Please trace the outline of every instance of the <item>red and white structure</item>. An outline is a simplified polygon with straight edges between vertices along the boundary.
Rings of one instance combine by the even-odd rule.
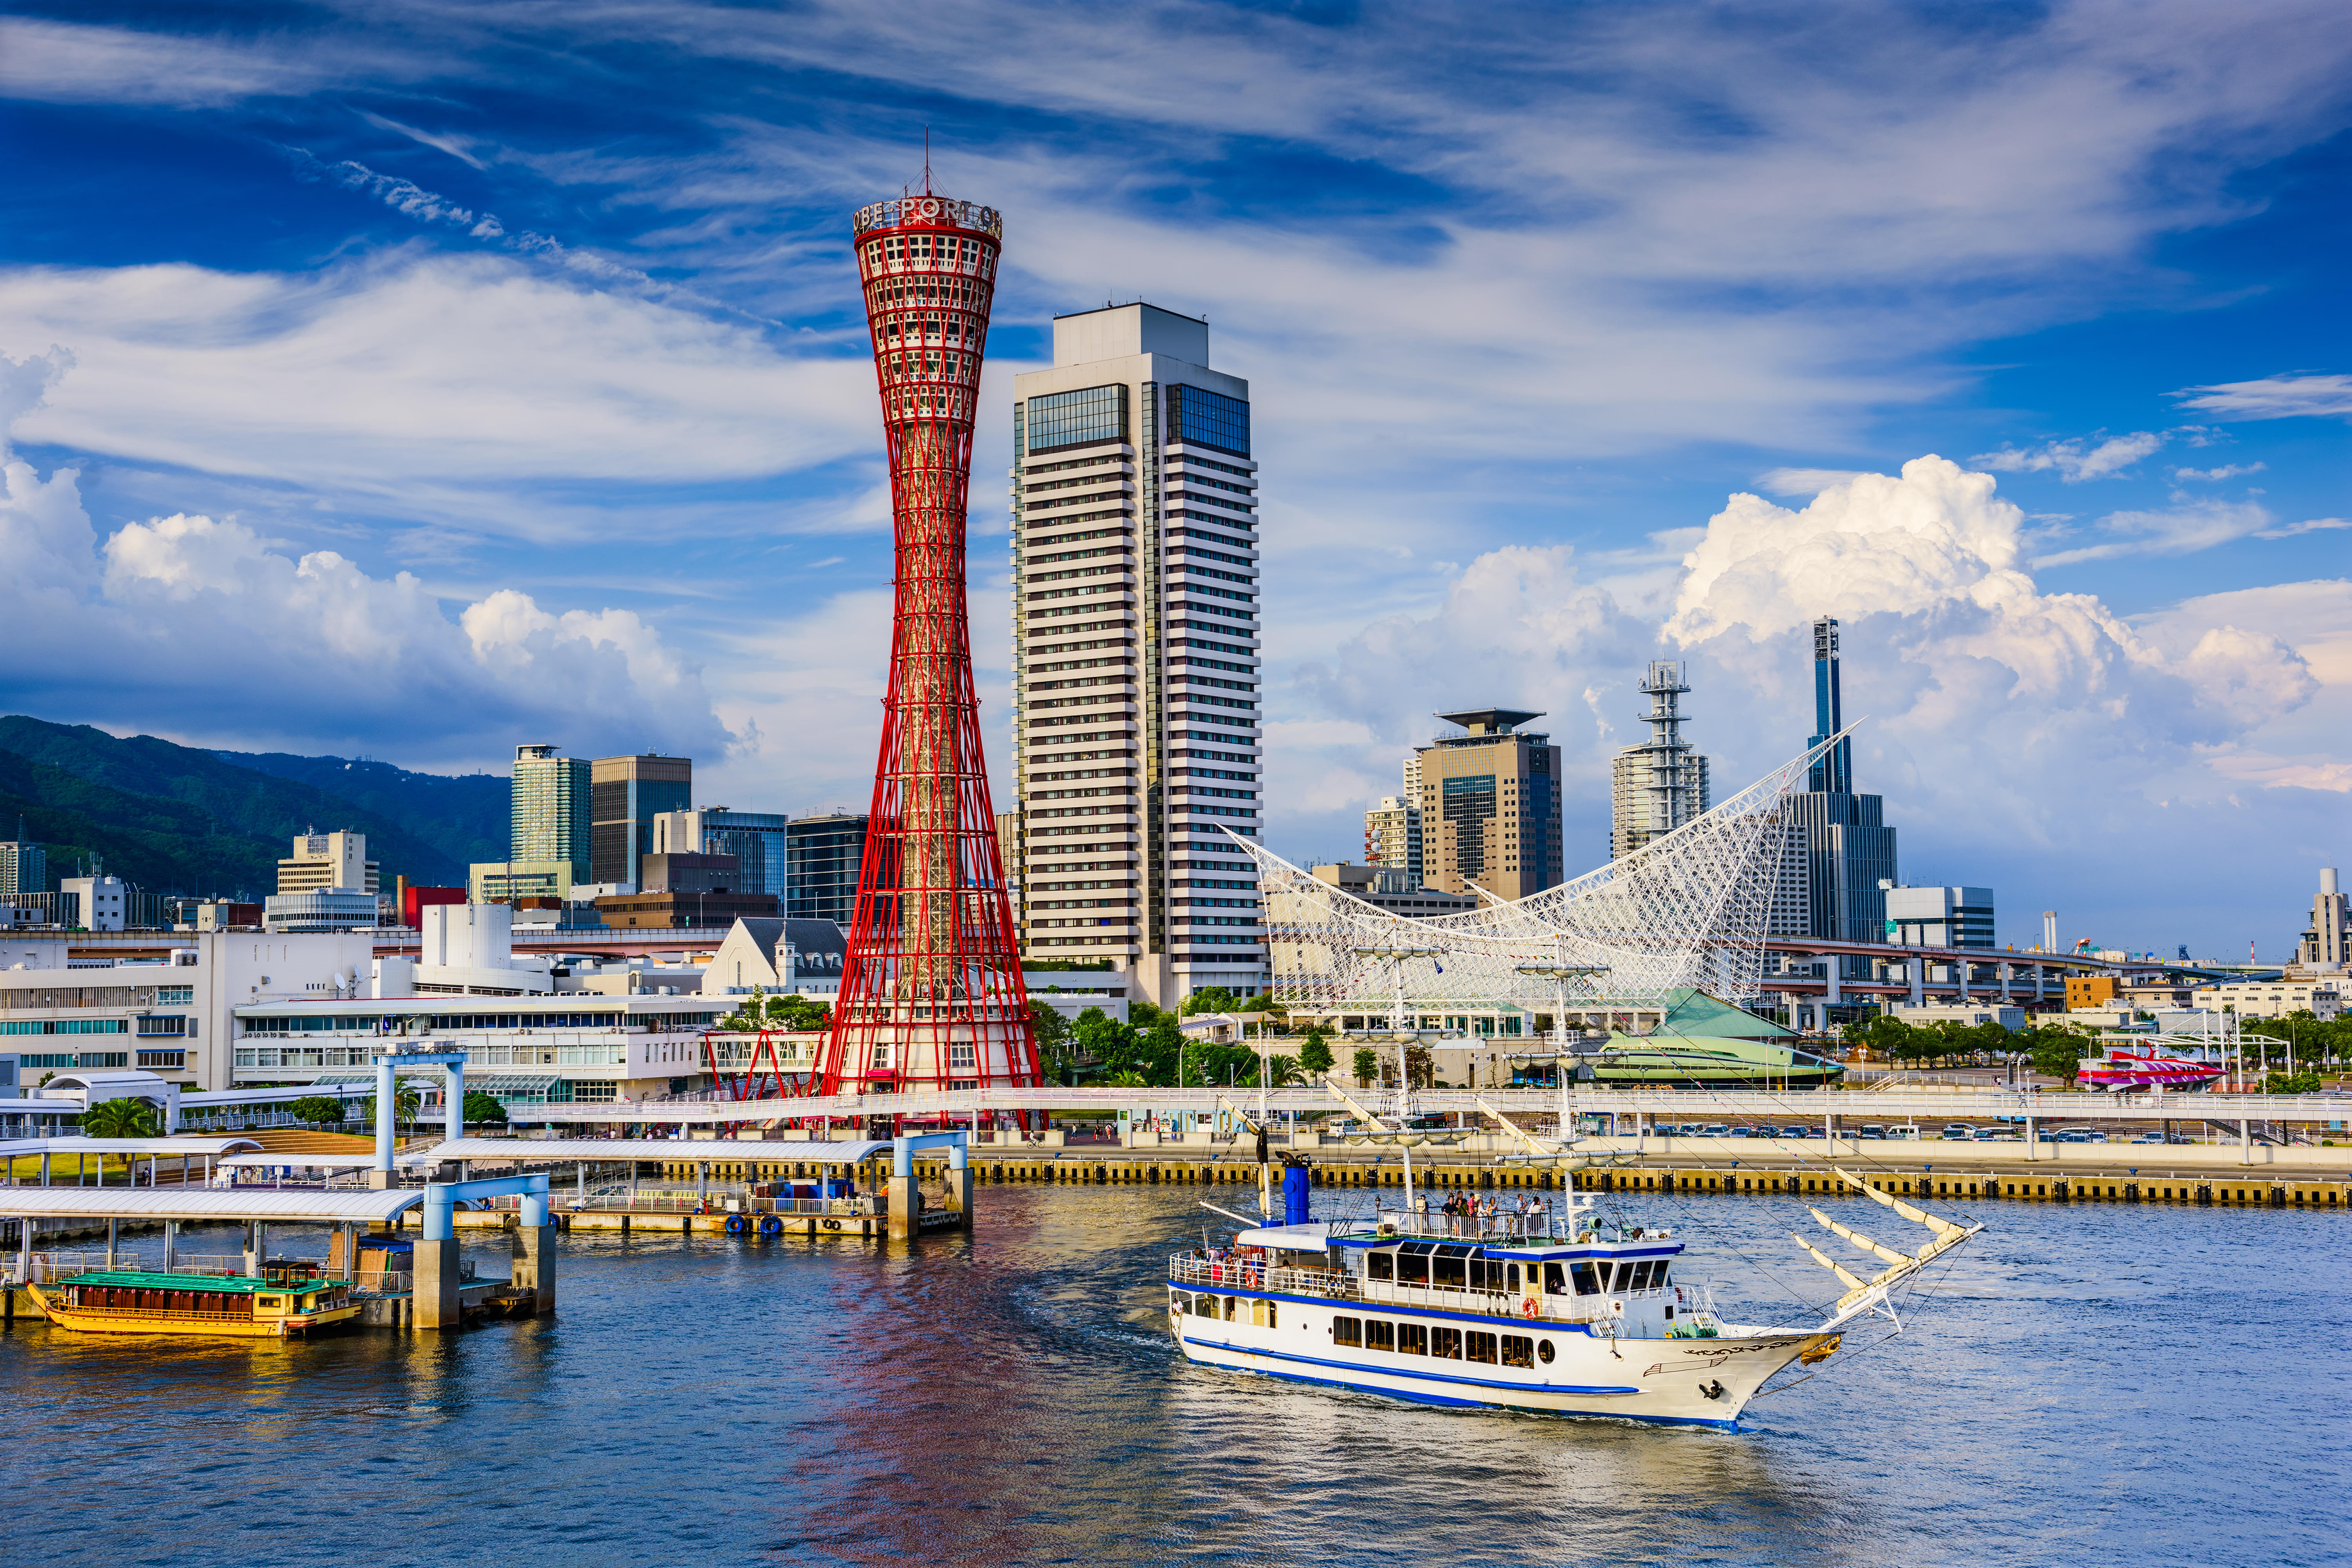
[[[879,756],[845,970],[815,1088],[822,1095],[1034,1085],[1041,1081],[1018,946],[985,773],[970,656],[965,565],[967,500],[974,417],[1002,228],[996,211],[927,193],[860,208],[853,223],[877,374],[893,494],[895,544],[894,636]]]

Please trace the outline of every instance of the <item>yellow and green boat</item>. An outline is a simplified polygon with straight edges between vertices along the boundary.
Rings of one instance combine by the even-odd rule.
[[[261,1278],[157,1273],[134,1270],[101,1270],[74,1274],[58,1280],[26,1288],[51,1322],[77,1332],[272,1338],[299,1337],[358,1318],[362,1308],[352,1300],[349,1283],[307,1272],[274,1271]]]

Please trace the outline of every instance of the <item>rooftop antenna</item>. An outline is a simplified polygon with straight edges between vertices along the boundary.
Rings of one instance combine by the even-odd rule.
[[[924,173],[926,195],[931,195],[930,152],[930,132],[928,124],[925,129],[925,157]]]

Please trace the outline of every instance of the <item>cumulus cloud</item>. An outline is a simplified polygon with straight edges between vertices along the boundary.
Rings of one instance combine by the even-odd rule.
[[[2183,400],[2183,406],[2224,420],[2255,420],[2310,416],[2352,417],[2352,374],[2282,374],[2253,380],[2189,388],[2172,395]]]
[[[1682,658],[1693,688],[1687,736],[1711,757],[1719,796],[1799,751],[1811,728],[1810,622],[1825,615],[1842,621],[1847,717],[1868,720],[1856,743],[1862,787],[1884,794],[1905,835],[1905,872],[1919,879],[2048,878],[2032,857],[2182,829],[2182,816],[2249,783],[2310,784],[2333,763],[2326,752],[2254,777],[2266,728],[2308,706],[2323,683],[2294,642],[2336,623],[2343,602],[2315,591],[2288,616],[2254,603],[2201,605],[2153,630],[2135,626],[2090,595],[2043,593],[2021,561],[2026,516],[1998,494],[1996,479],[1930,455],[1892,474],[1857,474],[1791,510],[1748,494],[1731,496],[1688,553],[1669,610],[1659,621],[1629,612],[1604,589],[1580,580],[1570,551],[1509,548],[1478,557],[1453,580],[1432,613],[1377,621],[1284,696],[1285,711],[1355,719],[1366,739],[1334,738],[1273,764],[1309,788],[1335,776],[1357,779],[1360,802],[1392,791],[1397,757],[1434,727],[1432,709],[1495,700],[1549,710],[1546,726],[1563,746],[1570,872],[1603,858],[1609,757],[1639,731],[1639,671],[1649,658]]]
[[[2151,432],[2137,432],[2122,437],[2105,437],[2102,435],[2047,443],[2040,447],[2021,450],[2011,447],[1972,458],[1970,461],[1984,468],[2012,472],[2056,470],[2063,482],[2072,483],[2113,477],[2162,447],[2167,437]]]
[[[2268,467],[2265,463],[2259,461],[2246,465],[2224,465],[2207,469],[2189,468],[2176,468],[2170,471],[2175,482],[2217,482],[2262,472]]]
[[[62,468],[46,478],[0,446],[0,623],[10,628],[9,702],[48,717],[167,731],[193,741],[386,754],[388,737],[412,764],[494,764],[521,731],[561,732],[576,750],[663,750],[716,756],[734,739],[714,716],[699,675],[632,612],[541,609],[527,594],[503,589],[461,609],[454,624],[436,595],[409,573],[377,578],[333,550],[290,553],[243,520],[177,513],[131,522],[102,538],[81,501],[77,470]],[[59,382],[63,355],[33,362],[0,358],[0,405],[25,406]]]

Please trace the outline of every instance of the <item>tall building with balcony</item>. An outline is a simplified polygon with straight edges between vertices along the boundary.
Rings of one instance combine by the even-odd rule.
[[[1142,303],[1056,318],[1053,367],[1015,378],[1012,545],[1014,588],[1015,761],[1020,812],[1024,952],[1035,959],[1106,960],[1132,972],[1138,994],[1164,1006],[1212,984],[1252,994],[1267,983],[1255,866],[1223,831],[1255,839],[1262,830],[1257,484],[1247,382],[1210,367],[1207,323]]]
[[[1515,900],[1559,883],[1563,878],[1559,748],[1549,743],[1549,735],[1518,728],[1542,714],[1535,711],[1485,708],[1438,713],[1436,717],[1461,729],[1461,733],[1443,735],[1415,752],[1424,847],[1424,882],[1449,893],[1468,893],[1475,886],[1505,900]]]
[[[691,760],[653,753],[595,759],[592,765],[592,882],[636,888],[641,857],[652,852],[652,820],[660,814],[688,810],[691,805]]]
[[[1850,739],[1841,739],[1811,767],[1807,790],[1787,796],[1786,821],[1802,831],[1808,889],[1809,937],[1867,942],[1886,941],[1886,904],[1882,884],[1899,883],[1896,831],[1884,823],[1882,796],[1854,793]],[[1813,625],[1815,729],[1809,748],[1843,731],[1839,622],[1824,617]]]
[[[1365,863],[1403,874],[1417,889],[1424,872],[1424,848],[1423,827],[1418,801],[1406,795],[1384,796],[1377,806],[1366,813]]]
[[[1643,718],[1651,731],[1646,742],[1622,750],[1612,761],[1612,803],[1609,858],[1618,859],[1706,813],[1712,802],[1708,759],[1682,739],[1680,727],[1686,716],[1679,708],[1679,698],[1689,691],[1681,665],[1675,661],[1653,661],[1638,689],[1652,699],[1651,710]]]
[[[2298,942],[2297,965],[2301,968],[2328,973],[2342,973],[2352,952],[2352,903],[2341,890],[2337,868],[2329,866],[2319,871],[2319,889],[2312,906],[2312,920]]]
[[[510,861],[535,863],[560,861],[570,864],[569,882],[584,883],[592,880],[593,816],[592,811],[593,764],[588,759],[558,757],[555,745],[540,743],[517,745],[511,778]]]

